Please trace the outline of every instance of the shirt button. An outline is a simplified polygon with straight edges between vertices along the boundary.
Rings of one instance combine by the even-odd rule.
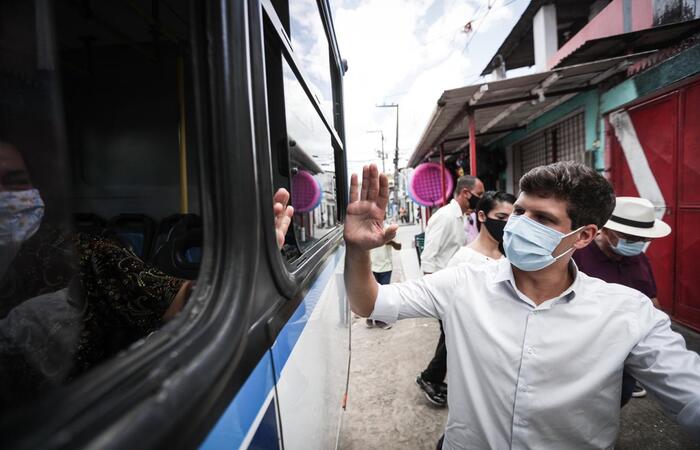
[[[532,347],[528,347],[527,349],[527,353],[530,355],[533,355],[534,353],[534,349]]]

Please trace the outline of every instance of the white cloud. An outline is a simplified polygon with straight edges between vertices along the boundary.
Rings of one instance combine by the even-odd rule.
[[[336,33],[342,56],[348,60],[349,70],[344,79],[346,138],[350,171],[357,171],[366,159],[379,164],[375,151],[380,145],[379,134],[366,134],[367,130],[383,129],[385,134],[385,148],[392,161],[395,138],[395,109],[375,108],[377,104],[394,102],[400,104],[400,124],[399,143],[401,158],[404,162],[414,150],[440,95],[444,90],[468,84],[483,68],[510,30],[521,12],[527,4],[527,0],[496,0],[487,15],[486,0],[370,0],[348,1],[332,0]],[[464,25],[470,21],[479,30],[465,51],[469,35],[463,32]]]

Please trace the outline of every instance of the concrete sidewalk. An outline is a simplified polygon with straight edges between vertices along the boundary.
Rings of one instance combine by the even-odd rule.
[[[448,410],[436,408],[429,404],[415,383],[415,379],[432,357],[439,335],[438,322],[432,319],[412,319],[400,321],[391,330],[367,329],[364,319],[354,318],[352,328],[352,357],[348,403],[339,445],[342,450],[377,449],[434,449],[437,439],[442,435]],[[700,443],[694,443],[664,414],[656,401],[648,397],[633,400],[622,410],[620,432],[616,449],[700,449]],[[397,239],[404,246],[400,252],[394,252],[392,283],[421,276],[412,237],[421,231],[419,226],[400,226]],[[685,337],[689,349],[700,352],[700,335],[679,326],[673,327]]]
[[[432,449],[443,432],[448,410],[431,407],[415,383],[415,378],[425,367],[431,358],[439,337],[438,321],[431,319],[410,319],[397,322],[391,329],[366,328],[364,319],[354,317],[352,328],[352,356],[348,404],[341,433],[340,448],[344,450],[389,449]],[[421,276],[412,237],[420,232],[420,226],[400,226],[396,239],[404,246],[400,252],[394,251],[392,283]]]

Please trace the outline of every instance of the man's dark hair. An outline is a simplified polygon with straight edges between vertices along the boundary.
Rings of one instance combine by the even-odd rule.
[[[465,175],[458,178],[455,189],[453,195],[456,197],[465,188],[471,191],[474,187],[476,183],[477,177],[470,175]]]
[[[615,205],[615,197],[612,186],[605,178],[594,170],[580,163],[568,161],[564,161],[534,168],[521,177],[519,184],[520,191],[530,195],[546,198],[554,198],[568,202],[567,211],[572,223],[572,229],[576,229],[584,225],[595,224],[601,229],[611,215]]]
[[[486,215],[500,203],[508,203],[512,204],[516,202],[516,197],[512,194],[507,193],[502,191],[486,191],[481,197],[476,207],[475,212],[483,211]]]

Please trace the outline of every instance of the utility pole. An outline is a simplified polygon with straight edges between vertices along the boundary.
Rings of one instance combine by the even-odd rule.
[[[377,107],[384,108],[396,108],[396,140],[394,160],[394,202],[398,211],[399,203],[398,192],[399,176],[398,172],[399,152],[399,104],[393,103],[389,104],[376,105]]]
[[[380,133],[381,135],[381,154],[380,154],[382,165],[382,173],[386,173],[385,162],[384,141],[384,137],[383,130],[370,130],[366,132],[369,133]]]

